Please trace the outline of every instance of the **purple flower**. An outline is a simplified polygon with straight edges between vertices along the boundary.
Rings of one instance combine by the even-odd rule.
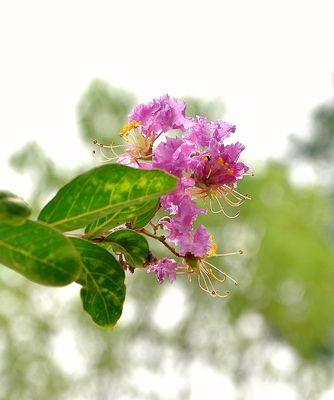
[[[197,116],[196,118],[192,119],[188,122],[189,130],[185,135],[185,138],[190,142],[199,146],[208,146],[211,140],[214,139],[219,142],[223,141],[225,139],[232,133],[235,131],[235,126],[221,120],[215,121],[209,121],[206,117],[202,116]]]
[[[200,225],[194,233],[183,237],[180,243],[180,254],[184,256],[189,253],[196,257],[202,257],[211,249],[212,245],[210,238],[210,235],[204,226]]]
[[[197,186],[205,188],[209,191],[210,187],[214,189],[223,185],[235,185],[238,179],[241,179],[248,170],[248,167],[243,163],[238,161],[239,156],[245,147],[239,143],[232,144],[226,146],[212,139],[207,150],[203,150],[202,153],[192,158],[192,166],[194,173],[194,178]]]
[[[194,146],[191,144],[185,143],[182,139],[177,137],[175,138],[167,137],[165,142],[160,143],[156,148],[154,152],[153,161],[153,168],[159,168],[164,170],[176,176],[181,177],[184,172],[188,169],[188,165],[190,160],[190,155],[194,150]]]
[[[161,206],[172,215],[169,221],[161,221],[165,229],[169,230],[168,239],[175,243],[179,243],[183,238],[188,236],[192,228],[194,222],[199,214],[206,214],[207,210],[197,206],[191,195],[186,190],[194,185],[194,180],[190,178],[182,178],[179,182],[177,190],[167,195],[161,197]]]
[[[169,211],[176,215],[171,218],[169,222],[162,222],[165,229],[170,230],[167,238],[175,243],[179,243],[182,239],[184,237],[188,236],[192,228],[194,222],[199,214],[204,214],[208,211],[199,207],[198,207],[191,197],[188,193],[184,193],[181,195],[173,198],[163,202],[165,206],[168,206]]]
[[[172,98],[167,95],[165,95],[157,99],[155,99],[151,102],[136,106],[129,116],[129,122],[136,121],[140,122],[144,132],[149,135],[152,132],[166,132],[172,129],[178,129],[184,130],[184,124],[186,121],[185,113],[186,103],[179,99]]]
[[[141,161],[136,160],[131,153],[127,152],[125,152],[118,157],[117,162],[120,164],[130,166],[134,168],[151,169],[153,168],[152,163]]]
[[[179,265],[175,260],[166,258],[164,258],[159,260],[154,264],[147,269],[147,273],[152,273],[152,272],[156,273],[156,276],[159,283],[162,284],[164,280],[164,278],[167,278],[171,284],[176,278],[176,270],[179,266]]]
[[[211,128],[213,133],[212,137],[218,141],[222,141],[229,137],[231,133],[234,133],[236,129],[236,126],[222,120],[218,120],[211,123]]]
[[[215,282],[223,282],[228,276],[222,271],[218,270],[206,259],[216,254],[216,245],[211,242],[210,234],[202,224],[194,229],[194,224],[199,215],[207,213],[207,208],[201,208],[196,204],[197,199],[207,200],[204,207],[209,207],[213,213],[223,213],[226,217],[235,218],[238,214],[230,215],[229,210],[225,211],[222,200],[230,207],[237,207],[250,198],[236,190],[238,180],[242,178],[249,168],[238,159],[245,147],[239,143],[225,145],[225,141],[235,130],[235,126],[222,120],[210,121],[204,116],[186,117],[186,102],[165,95],[148,103],[137,105],[129,116],[129,124],[122,128],[120,135],[126,141],[125,150],[121,155],[116,152],[124,146],[113,145],[107,146],[98,144],[102,150],[109,147],[111,154],[110,160],[118,159],[119,163],[142,169],[158,168],[178,177],[178,185],[176,191],[160,197],[160,207],[166,214],[158,222],[150,223],[153,233],[142,231],[149,236],[154,237],[162,242],[176,255],[182,259],[182,266],[172,259],[167,258],[150,260],[146,262],[148,274],[154,272],[160,285],[166,277],[171,283],[175,280],[178,268],[185,274],[196,274],[201,288],[212,296],[224,297],[228,294],[215,288]],[[158,235],[157,231],[162,228],[167,230],[167,235]],[[181,133],[168,133],[174,129],[180,129]],[[213,207],[214,200],[217,204]]]
[[[224,146],[222,149],[221,153],[222,155],[226,155],[226,157],[229,161],[230,162],[236,162],[238,159],[241,153],[245,148],[245,146],[238,142],[236,143]]]

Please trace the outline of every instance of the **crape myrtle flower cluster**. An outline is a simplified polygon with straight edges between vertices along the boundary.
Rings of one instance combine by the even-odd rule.
[[[138,168],[159,168],[179,178],[177,190],[160,198],[160,206],[167,214],[158,221],[157,225],[151,224],[155,232],[153,234],[143,228],[142,232],[159,239],[182,261],[166,258],[153,261],[148,267],[147,272],[155,272],[159,283],[167,279],[172,283],[178,274],[195,275],[201,289],[213,296],[224,297],[229,293],[216,288],[227,279],[237,282],[207,260],[212,257],[241,254],[241,251],[231,253],[217,254],[214,239],[203,225],[195,226],[195,221],[200,214],[205,214],[209,211],[222,214],[229,218],[236,218],[239,213],[229,214],[226,210],[226,204],[231,208],[238,207],[251,197],[236,191],[238,180],[249,174],[247,166],[238,159],[245,147],[240,143],[226,144],[226,140],[235,130],[235,126],[222,120],[210,121],[204,116],[191,117],[186,115],[186,102],[165,95],[146,104],[141,104],[135,107],[129,116],[129,123],[121,130],[120,135],[126,142],[121,145],[105,145],[95,142],[99,148],[104,162],[113,161]],[[156,236],[157,230],[161,228],[169,232],[164,236]],[[205,207],[199,207],[197,202],[201,198]]]

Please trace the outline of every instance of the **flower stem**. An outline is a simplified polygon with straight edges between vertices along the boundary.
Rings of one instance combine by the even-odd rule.
[[[144,228],[137,229],[137,231],[141,233],[159,241],[176,256],[182,258],[183,258],[173,247],[166,242],[166,237],[162,235],[160,236],[150,232]]]

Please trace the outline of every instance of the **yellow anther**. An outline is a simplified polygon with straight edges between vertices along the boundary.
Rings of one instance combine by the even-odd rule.
[[[127,136],[131,131],[132,130],[140,126],[141,125],[140,122],[136,121],[133,121],[128,124],[124,126],[123,127],[120,132],[119,135],[122,137]]]
[[[215,242],[215,239],[213,235],[211,235],[210,238],[210,240],[212,244],[210,249],[206,254],[207,258],[208,257],[215,255],[217,252],[217,246]]]
[[[218,164],[224,167],[226,167],[230,164],[226,162],[225,162],[220,156],[216,162]]]

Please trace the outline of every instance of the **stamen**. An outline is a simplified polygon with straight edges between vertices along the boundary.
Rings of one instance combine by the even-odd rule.
[[[214,272],[213,272],[211,268],[210,269],[209,267],[208,272],[214,279],[220,283],[224,283],[226,281],[226,277],[223,273],[223,279],[218,278]]]
[[[251,199],[250,195],[246,194],[247,195],[244,195],[236,190],[234,189],[233,188],[233,193],[236,194],[241,197],[245,199],[246,200],[251,200]]]
[[[239,201],[244,201],[244,199],[238,196],[234,193],[233,194],[233,190],[230,190],[225,187],[224,188],[228,194],[228,195],[232,195],[231,196]]]
[[[118,148],[119,147],[127,147],[127,145],[123,144],[118,145],[114,145],[114,143],[112,143],[109,145],[107,145],[100,143],[95,139],[93,140],[93,144],[98,146],[101,147],[110,149],[112,147]]]
[[[138,158],[141,159],[151,159],[151,158],[153,155],[153,153],[145,156],[142,156],[140,153]]]
[[[212,171],[212,167],[210,167],[210,169],[206,177],[206,179],[209,179],[210,176]]]
[[[205,292],[211,294],[210,290],[209,290],[205,279],[202,272],[200,270],[200,274],[197,277],[198,284],[201,289]],[[203,287],[201,283],[201,278],[202,278],[204,283],[206,287],[206,288]]]
[[[210,295],[214,297],[218,297],[223,298],[228,296],[230,292],[229,291],[221,292],[215,288],[210,278],[210,275],[213,277],[212,272],[209,274],[205,267],[202,264],[203,271],[202,269],[203,274],[203,278],[205,281],[205,277],[207,278],[209,282],[212,289],[212,291],[209,290]]]
[[[129,135],[129,133],[132,133],[132,131],[140,126],[142,124],[138,121],[133,121],[128,124],[124,126],[123,127],[119,133],[119,134],[121,137],[125,137]]]
[[[228,204],[233,207],[238,207],[242,205],[246,200],[240,200],[237,202],[235,202],[228,198],[228,195],[227,196],[225,191],[224,193],[224,190],[219,188],[218,190],[217,188],[218,193],[222,196],[227,203]],[[231,193],[227,193],[229,194]]]
[[[110,157],[105,154],[103,149],[105,148],[101,145],[100,144],[99,149],[101,154],[103,158],[109,161],[110,161],[111,157]],[[116,156],[118,157],[117,154]]]
[[[117,148],[126,148],[129,146],[127,145],[114,145],[112,142],[110,146],[111,147],[109,147],[111,151],[115,156],[119,157],[119,154],[116,153],[114,149]]]
[[[162,131],[158,133],[153,140],[152,144],[153,143],[163,134],[163,131]]]
[[[240,215],[239,211],[236,215],[232,216],[226,213],[226,212],[219,200],[217,196],[214,196],[215,199],[218,203],[220,207],[220,209],[218,210],[213,210],[212,205],[212,199],[210,199],[210,210],[214,213],[218,213],[222,212],[226,217],[232,219],[236,218]]]
[[[208,257],[222,257],[236,255],[242,255],[244,254],[242,250],[238,250],[240,251],[226,253],[214,254],[207,256]]]
[[[233,186],[230,186],[225,184],[225,185],[222,186],[222,190],[223,188],[227,193],[231,195],[238,200],[251,200],[251,198],[249,194],[244,195],[236,190]]]
[[[126,144],[114,145],[114,143],[112,143],[109,145],[107,145],[100,143],[95,139],[93,140],[93,144],[97,145],[99,148],[99,150],[103,158],[109,161],[111,161],[118,158],[121,155],[116,153],[115,149],[123,148],[127,148],[129,146]],[[107,149],[117,158],[111,157],[104,152],[104,149]]]
[[[216,291],[215,295],[218,297],[223,298],[225,298],[229,296],[230,292],[231,291],[226,291],[222,293],[220,291]]]
[[[94,149],[92,153],[93,155],[93,157],[101,163],[107,163],[114,160],[118,158],[119,157],[109,158],[108,158],[104,160],[99,159],[96,154],[96,152]]]
[[[203,260],[202,261],[203,263],[208,265],[213,268],[224,276],[226,278],[223,281],[227,278],[231,280],[235,285],[238,285],[238,282],[233,278],[212,264],[207,261]],[[212,276],[216,279],[221,282],[221,280],[220,279],[216,277],[216,276],[212,271]]]
[[[207,290],[207,291],[211,296],[215,296],[216,294],[216,290],[210,278],[205,269],[204,267],[201,272],[201,270],[200,269],[200,274],[202,277],[205,283]],[[209,288],[207,284],[206,279],[209,281],[209,285],[211,286],[211,291]]]

